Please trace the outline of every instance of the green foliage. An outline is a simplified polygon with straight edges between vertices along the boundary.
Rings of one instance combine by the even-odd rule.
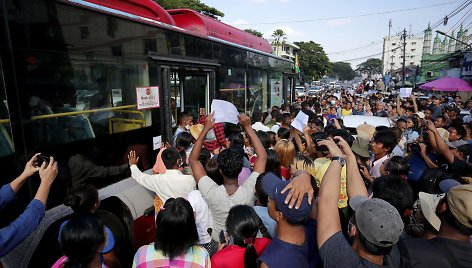
[[[205,4],[200,2],[200,0],[153,0],[165,9],[175,9],[182,8],[191,9],[196,11],[202,14],[210,17],[215,19],[219,19],[219,17],[223,17],[224,13],[220,11],[213,7],[208,6]]]
[[[296,45],[300,47],[299,53],[298,51],[301,73],[302,71],[303,81],[318,80],[331,71],[332,65],[329,61],[329,59],[321,45],[312,41],[307,42],[295,42],[295,46]]]
[[[244,29],[245,32],[251,33],[251,34],[256,36],[259,37],[263,37],[263,33],[260,32],[254,29]]]
[[[334,62],[332,66],[332,76],[336,77],[340,80],[351,80],[356,77],[356,74],[352,68],[350,63],[344,62]]]
[[[371,58],[358,65],[356,71],[358,71],[362,73],[366,73],[370,75],[377,74],[381,74],[382,72],[382,70],[383,64],[381,59],[373,58]]]

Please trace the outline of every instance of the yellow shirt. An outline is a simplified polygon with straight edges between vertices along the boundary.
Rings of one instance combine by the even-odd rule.
[[[349,110],[342,109],[341,113],[343,116],[347,116],[352,114],[352,110],[351,109]]]
[[[315,172],[315,179],[318,186],[319,187],[323,178],[323,177],[329,166],[331,162],[331,159],[324,157],[320,158],[318,158],[314,160]],[[343,208],[348,206],[347,184],[346,183],[346,167],[344,166],[341,171],[341,184],[338,205],[339,208]]]

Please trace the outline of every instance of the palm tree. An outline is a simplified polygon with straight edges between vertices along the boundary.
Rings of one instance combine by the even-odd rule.
[[[276,56],[279,56],[279,48],[285,44],[286,39],[286,35],[282,29],[277,29],[273,32],[272,37],[274,40],[271,44],[275,46],[275,52]]]

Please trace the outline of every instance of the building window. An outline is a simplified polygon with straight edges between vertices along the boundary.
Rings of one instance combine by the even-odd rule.
[[[412,42],[412,45],[416,45],[416,42]]]
[[[411,52],[415,52],[417,50],[415,49],[411,49]]]
[[[392,46],[395,46],[396,44],[397,43],[392,43]]]
[[[415,62],[410,62],[410,65],[415,65]]]

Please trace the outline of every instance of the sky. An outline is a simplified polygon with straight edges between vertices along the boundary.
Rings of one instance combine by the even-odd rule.
[[[275,29],[282,29],[286,33],[287,40],[291,42],[300,41],[312,41],[321,44],[331,61],[349,61],[353,67],[369,58],[369,56],[381,58],[383,42],[383,37],[388,36],[389,30],[388,24],[390,19],[392,20],[391,35],[398,34],[405,29],[409,32],[422,36],[429,23],[434,24],[439,22],[463,3],[472,1],[436,0],[402,0],[390,1],[368,0],[331,0],[327,1],[315,0],[239,0],[235,1],[219,0],[200,0],[206,4],[216,8],[226,14],[220,19],[225,23],[241,29],[251,28],[264,33],[264,38],[269,38]],[[472,4],[449,19],[446,26],[440,25],[434,29],[449,33],[462,23],[471,32],[472,22]]]

